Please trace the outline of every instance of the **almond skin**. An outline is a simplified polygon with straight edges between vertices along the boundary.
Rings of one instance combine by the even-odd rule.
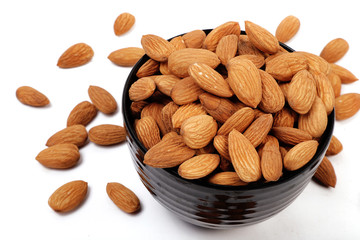
[[[249,39],[247,35],[241,35],[239,36],[238,47],[238,54],[241,55],[254,55],[258,56],[263,57],[263,53],[252,44]]]
[[[341,80],[339,76],[331,71],[327,76],[327,77],[331,84],[334,92],[335,98],[341,95]]]
[[[261,101],[258,106],[259,108],[265,112],[270,113],[274,113],[279,111],[284,108],[285,102],[285,97],[279,86],[276,81],[271,75],[266,72],[262,70],[259,70],[260,75],[262,84],[262,97]]]
[[[261,166],[262,174],[267,181],[276,181],[280,178],[282,174],[282,170],[283,166],[281,152],[280,154],[279,146],[278,142],[274,143],[271,141],[267,141],[269,142],[266,142],[262,150],[261,159]]]
[[[175,37],[170,40],[170,42],[175,48],[175,50],[178,50],[186,48],[185,42],[183,41],[182,36],[177,36],[179,37]]]
[[[297,116],[296,117],[296,113],[290,109],[286,107],[285,107],[280,110],[281,111],[276,112],[274,116],[274,120],[273,127],[293,127]]]
[[[85,182],[81,180],[77,180],[77,181],[68,182],[60,187],[52,194],[48,200],[48,203],[51,208],[55,211],[60,212],[68,212],[75,209],[77,207],[84,201],[87,194],[88,186],[87,182]]]
[[[335,99],[335,112],[336,120],[342,120],[347,119],[353,116],[359,111],[360,107],[360,94],[356,93],[348,93],[340,96]]]
[[[115,35],[118,36],[122,35],[129,31],[133,26],[135,22],[135,18],[132,14],[128,13],[125,12],[125,13],[120,14],[116,19],[113,26]]]
[[[162,62],[167,61],[167,60],[171,53],[175,51],[175,47],[168,41],[158,36],[151,34],[147,34],[149,35],[143,35],[141,39],[141,44],[146,54],[151,58],[157,61]]]
[[[88,90],[88,94],[92,102],[98,110],[106,114],[110,114],[114,113],[117,109],[117,103],[115,99],[109,92],[102,88],[97,86],[89,86]]]
[[[49,147],[57,144],[66,143],[71,143],[77,146],[78,147],[85,145],[85,143],[88,137],[88,134],[86,129],[83,125],[77,124],[78,125],[73,125],[64,129],[61,130],[52,135],[48,140],[46,144]]]
[[[319,166],[314,175],[314,178],[320,182],[324,185],[328,187],[332,187],[335,188],[336,182],[337,180],[334,168],[333,167],[333,166],[327,157],[324,157],[322,161]]]
[[[173,114],[172,118],[173,128],[180,128],[183,122],[187,119],[194,116],[201,115],[206,115],[206,111],[204,110],[200,104],[190,103],[192,104],[188,104],[180,106],[178,110]]]
[[[298,18],[294,16],[290,15],[291,16],[288,16],[281,21],[276,30],[276,34],[275,35],[276,37],[279,41],[284,43],[288,41],[294,37],[294,36],[298,31],[300,27],[300,22]]]
[[[205,32],[202,30],[194,30],[183,35],[182,38],[187,48],[202,48],[203,43],[206,36]]]
[[[64,143],[62,144],[58,144],[50,147],[43,150],[36,156],[36,160],[40,162],[43,166],[50,168],[57,169],[67,169],[72,167],[75,166],[80,158],[80,154],[77,146],[73,144],[68,143]]]
[[[160,130],[161,134],[163,134],[163,136],[166,132],[165,126],[162,120],[162,118],[161,113],[164,106],[164,104],[156,102],[153,102],[144,107],[141,113],[141,118],[143,118],[147,116],[151,116],[156,122]]]
[[[125,141],[126,139],[126,132],[124,127],[116,125],[110,124],[101,124],[103,125],[98,125],[94,127],[92,127],[89,131],[89,140],[97,144],[105,146],[117,144]]]
[[[203,107],[209,115],[210,115],[217,121],[221,123],[224,123],[229,117],[235,113],[237,109],[234,103],[233,103],[229,100],[225,98],[221,98],[208,93],[204,93],[199,96],[199,99]]]
[[[213,144],[214,146],[220,155],[225,158],[229,160],[230,160],[230,157],[228,147],[228,137],[224,135],[217,135],[214,137]]]
[[[94,54],[94,52],[92,48],[88,45],[84,43],[78,43],[70,47],[62,54],[58,60],[57,66],[61,68],[71,68],[81,66],[89,62],[92,58]]]
[[[106,191],[109,197],[117,207],[118,207],[122,210],[127,213],[134,213],[140,210],[141,207],[139,198],[137,197],[135,193],[128,188],[121,184],[116,182],[109,182],[106,187]]]
[[[215,154],[201,154],[203,155],[196,156],[188,160],[187,160],[179,166],[178,170],[178,174],[182,177],[186,179],[198,179],[204,177],[208,175],[216,169],[220,162],[220,158],[219,155]]]
[[[252,123],[246,130],[243,135],[250,141],[255,148],[258,147],[268,134],[272,127],[273,122],[273,118],[271,114],[265,114],[255,119]]]
[[[208,180],[210,183],[219,185],[238,186],[243,186],[249,184],[247,183],[242,181],[239,177],[236,172],[232,172],[228,171],[226,172],[220,172],[215,174],[211,176]]]
[[[73,125],[80,124],[84,125],[85,126],[89,123],[95,118],[97,114],[97,110],[95,106],[96,105],[94,105],[88,101],[83,101],[74,107],[72,111],[70,113],[67,120],[67,125],[68,127]]]
[[[229,61],[245,59],[250,60],[257,68],[261,68],[265,63],[264,57],[260,55],[240,55],[238,56],[237,56],[229,60]]]
[[[343,150],[343,146],[339,139],[333,135],[331,139],[330,143],[325,155],[328,156],[335,155],[339,153]]]
[[[260,179],[262,175],[261,174],[260,159],[258,154],[253,146],[249,140],[235,129],[230,132],[228,141],[229,147],[229,152],[233,166],[242,181],[247,182],[252,182],[256,181]]]
[[[204,93],[204,90],[199,87],[199,86],[192,77],[186,77],[180,81],[176,82],[173,87],[170,94],[171,97],[176,104],[181,105],[188,104],[193,102],[197,100],[200,94]]]
[[[161,114],[162,120],[164,124],[166,132],[167,133],[172,132],[170,131],[175,131],[174,126],[173,128],[172,118],[174,114],[179,108],[180,107],[173,102],[170,102],[162,108]]]
[[[203,48],[207,49],[211,51],[215,51],[218,44],[221,39],[225,36],[234,34],[235,35],[239,36],[241,31],[240,30],[240,26],[238,22],[230,21],[229,21],[213,29],[206,37],[203,43]]]
[[[308,140],[310,141],[305,141],[298,144],[289,150],[285,156],[284,161],[284,166],[287,170],[292,171],[299,169],[309,162],[315,154],[317,150],[318,144],[318,142],[314,140]]]
[[[154,80],[155,83],[158,90],[168,96],[171,96],[171,92],[176,83],[182,79],[170,74],[168,75],[160,75],[155,77]]]
[[[109,54],[108,59],[115,64],[119,66],[125,67],[129,67],[134,66],[137,61],[145,54],[145,52],[142,48],[134,47],[127,47],[129,48],[124,48],[114,51]]]
[[[326,45],[323,49],[320,54],[320,56],[330,63],[334,63],[341,59],[347,52],[349,48],[349,45],[346,40],[345,40],[341,38],[337,38],[332,40],[328,43]]]
[[[292,145],[296,145],[297,144],[305,141],[312,140],[312,136],[308,133],[303,130],[297,128],[287,127],[273,127],[271,131],[274,136],[280,141],[286,144]]]
[[[322,101],[325,107],[326,111],[328,115],[332,112],[335,106],[335,96],[333,88],[330,81],[324,73],[318,73],[312,72],[312,74],[316,84],[317,94],[318,96]]]
[[[140,119],[136,124],[135,128],[137,136],[140,141],[144,146],[147,149],[149,149],[153,146],[157,144],[161,140],[160,136],[160,132],[156,122],[151,116],[147,116],[145,117]]]
[[[216,53],[221,61],[221,63],[225,66],[227,65],[228,61],[236,55],[238,46],[238,36],[233,34],[232,35],[228,35],[221,38],[216,48]]]
[[[152,59],[149,59],[139,68],[136,74],[137,77],[140,78],[150,76],[154,74],[159,71],[160,62],[159,64],[159,62]]]
[[[130,100],[135,101],[139,101],[144,100],[150,97],[154,92],[156,88],[156,85],[152,78],[148,77],[143,77],[134,82],[131,86],[129,90],[129,96]]]
[[[248,107],[244,107],[235,112],[231,117],[229,117],[219,129],[217,134],[220,135],[227,135],[234,129],[235,129],[240,132],[243,132],[252,122],[255,116],[254,110]]]
[[[340,77],[342,83],[345,84],[354,83],[352,82],[358,81],[358,78],[351,72],[347,69],[343,67],[336,64],[331,64],[331,70],[332,72]]]
[[[256,47],[263,52],[267,53],[272,54],[276,53],[279,49],[280,47],[278,41],[275,36],[273,36],[270,32],[258,25],[254,23],[249,21],[245,21],[245,30],[249,38],[249,39],[254,45]]]
[[[23,87],[19,87],[16,91],[16,96],[19,101],[24,104],[27,105],[35,107],[42,107],[48,105],[50,102],[48,98],[43,94],[37,90],[31,87],[27,86],[21,86]]]
[[[331,68],[330,64],[324,59],[323,58],[319,56],[308,52],[299,51],[295,52],[301,54],[307,59],[308,67],[308,69],[309,71],[320,72],[327,74],[330,72]]]

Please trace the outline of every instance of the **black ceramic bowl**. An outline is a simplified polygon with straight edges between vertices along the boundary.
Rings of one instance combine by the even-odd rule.
[[[294,201],[297,196],[301,193],[310,181],[313,176],[325,153],[330,141],[332,135],[334,124],[334,110],[328,117],[328,125],[326,130],[319,142],[319,145],[316,153],[312,160],[299,170],[291,172],[284,171],[283,175],[277,182],[261,183],[254,183],[244,186],[224,186],[216,185],[199,180],[187,180],[180,177],[177,173],[176,169],[164,169],[154,168],[143,164],[143,158],[146,150],[137,137],[133,126],[134,120],[131,113],[130,108],[131,103],[128,92],[132,83],[137,80],[136,73],[138,70],[149,58],[145,54],[133,68],[129,75],[124,87],[122,109],[124,123],[127,130],[127,140],[135,167],[144,185],[156,200],[165,207],[187,222],[204,227],[222,229],[253,224],[267,219],[273,216],[282,210]],[[290,52],[295,51],[282,43],[280,45]],[[211,30],[204,30],[207,33]]]

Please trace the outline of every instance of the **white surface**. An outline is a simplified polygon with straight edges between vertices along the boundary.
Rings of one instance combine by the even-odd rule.
[[[204,239],[360,239],[360,183],[359,176],[360,162],[358,151],[360,129],[359,125],[360,113],[348,120],[336,123],[335,134],[344,144],[344,151],[331,159],[339,179],[335,189],[327,189],[312,182],[292,205],[276,216],[260,224],[236,229],[216,231],[195,227],[181,221],[157,203],[143,186],[136,173],[126,144],[113,147],[100,147],[90,143],[81,150],[81,163],[73,169],[62,171],[46,169],[35,160],[35,156],[43,149],[49,136],[65,127],[68,114],[75,105],[84,100],[89,100],[87,93],[88,85],[98,85],[112,93],[120,106],[123,86],[130,69],[115,66],[107,58],[110,52],[124,47],[135,46],[140,47],[141,35],[152,33],[166,38],[196,29],[213,28],[227,21],[239,21],[243,30],[245,20],[250,20],[261,25],[274,33],[279,22],[289,14],[297,16],[301,22],[300,32],[288,43],[292,48],[319,54],[323,46],[332,39],[342,37],[350,43],[350,49],[346,56],[338,63],[346,67],[359,77],[360,34],[358,28],[360,17],[356,1],[263,1],[161,1],[47,1],[0,1],[0,103],[2,111],[1,121],[0,196],[0,239]],[[84,204],[71,214],[58,214],[52,211],[47,204],[48,198],[55,189],[66,182],[82,178],[89,183],[90,191]],[[141,198],[142,210],[138,215],[129,215],[122,212],[110,201],[105,190],[106,182],[118,181],[131,188]],[[74,69],[59,69],[56,65],[58,57],[70,46],[82,41],[93,47],[95,55],[90,64]],[[15,97],[16,88],[23,85],[29,85],[46,94],[51,102],[51,106],[44,108],[34,108],[23,105]],[[131,12],[136,18],[136,24],[130,32],[120,38],[113,34],[113,22],[121,12]],[[122,124],[121,111],[110,117],[100,113],[87,128],[104,123]],[[360,92],[360,82],[342,87],[344,92]]]

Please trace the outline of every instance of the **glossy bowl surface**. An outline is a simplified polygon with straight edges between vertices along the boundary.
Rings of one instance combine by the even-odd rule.
[[[277,182],[261,183],[252,183],[245,186],[237,186],[239,187],[214,185],[200,180],[187,180],[180,177],[177,173],[177,168],[165,169],[154,168],[143,164],[143,158],[146,150],[137,137],[133,125],[134,121],[130,109],[131,101],[129,97],[128,91],[132,83],[137,80],[136,73],[141,66],[150,58],[145,55],[133,68],[129,75],[124,87],[122,109],[124,124],[127,130],[127,141],[135,167],[144,185],[147,189],[158,202],[184,220],[195,225],[210,228],[222,229],[253,224],[263,221],[273,216],[291,204],[304,189],[310,181],[322,159],[330,142],[334,126],[334,110],[328,117],[328,124],[327,128],[319,142],[318,150],[312,160],[299,170],[291,172],[284,170],[284,174]],[[288,52],[295,51],[284,44],[280,43]],[[203,30],[207,33],[211,30]]]

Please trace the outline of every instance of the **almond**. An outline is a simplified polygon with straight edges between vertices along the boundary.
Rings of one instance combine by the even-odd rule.
[[[332,63],[336,62],[342,58],[347,52],[349,48],[349,45],[346,40],[345,40],[341,38],[337,38],[332,40],[328,43],[326,45],[323,49],[320,54],[320,56],[330,63]]]
[[[220,98],[208,93],[204,93],[199,96],[199,99],[203,107],[209,115],[210,115],[217,121],[221,123],[224,123],[232,114],[236,112],[237,109],[234,103],[233,103],[229,100],[225,98]]]
[[[219,73],[209,66],[205,64],[201,63],[195,63],[191,65],[190,65],[188,69],[189,74],[202,89],[217,96],[222,97],[231,97],[233,94],[232,90],[231,90],[229,85]]]
[[[159,128],[161,133],[164,135],[166,132],[165,126],[162,120],[162,118],[161,113],[164,106],[163,104],[155,102],[153,102],[146,106],[145,106],[141,113],[141,118],[143,118],[147,116],[149,116],[153,117],[157,124]]]
[[[88,94],[92,102],[98,110],[106,114],[110,114],[114,113],[117,109],[117,103],[115,99],[109,92],[102,88],[97,86],[90,86],[88,89]]]
[[[176,104],[181,105],[188,104],[198,100],[199,95],[203,93],[204,92],[195,81],[192,77],[187,77],[175,83],[171,91],[170,95],[173,100]]]
[[[276,181],[280,178],[282,174],[282,170],[283,166],[281,152],[280,154],[279,146],[278,142],[274,143],[271,141],[267,141],[269,142],[266,142],[262,150],[261,159],[261,166],[262,174],[267,181]]]
[[[35,107],[40,107],[48,105],[50,102],[49,100],[44,94],[33,88],[28,86],[21,86],[23,87],[19,87],[16,91],[16,96],[19,101],[24,104],[27,105]]]
[[[332,72],[340,77],[342,83],[345,84],[354,83],[352,82],[358,81],[358,78],[351,72],[347,69],[343,67],[336,64],[331,64],[331,70]]]
[[[139,68],[136,74],[137,77],[140,78],[150,76],[154,74],[159,71],[160,62],[159,64],[159,62],[152,59],[149,59]]]
[[[238,47],[238,54],[241,55],[254,55],[258,56],[263,57],[263,53],[252,44],[249,39],[247,35],[241,35],[239,36]]]
[[[308,66],[307,60],[305,56],[296,52],[291,52],[293,53],[285,53],[281,54],[278,56],[267,62],[266,67],[266,72],[268,73],[276,79],[280,81],[290,81],[294,75],[298,72],[302,70],[307,70]]]
[[[280,47],[278,41],[275,36],[273,36],[270,32],[258,25],[254,23],[249,21],[245,21],[245,30],[248,36],[250,41],[254,44],[254,46],[263,52],[267,53],[272,54],[276,53],[279,49]]]
[[[271,129],[272,127],[273,122],[273,118],[271,114],[266,114],[259,117],[255,120],[252,123],[246,130],[243,135],[248,139],[255,148],[261,144],[261,143],[265,138]]]
[[[228,147],[228,136],[222,135],[217,135],[214,137],[213,144],[214,146],[220,155],[225,158],[229,160],[230,160],[230,157]]]
[[[335,96],[333,88],[329,80],[325,74],[320,72],[321,73],[318,73],[312,72],[312,74],[316,84],[317,94],[318,96],[322,101],[325,107],[327,114],[330,114],[333,110],[335,106]]]
[[[335,98],[339,96],[340,96],[341,92],[341,80],[339,76],[331,71],[327,76],[327,77],[331,84],[334,92]]]
[[[166,62],[160,62],[159,69],[160,73],[164,75],[172,75],[172,74],[169,69],[168,65],[168,61],[164,61]]]
[[[348,93],[340,96],[335,99],[335,112],[336,120],[343,120],[351,117],[357,113],[359,111],[360,107],[360,94],[356,93]]]
[[[78,125],[73,125],[63,129],[57,132],[51,136],[48,140],[46,144],[48,147],[58,144],[65,143],[71,143],[79,147],[83,146],[87,140],[88,134],[85,127],[83,125],[77,124]]]
[[[196,156],[188,160],[187,160],[180,165],[178,169],[178,174],[182,177],[186,179],[198,179],[204,177],[208,175],[216,169],[220,162],[220,158],[219,155],[215,154],[201,154],[203,155]]]
[[[136,102],[132,102],[130,106],[131,111],[133,116],[135,117],[133,118],[140,118],[140,115],[142,110],[145,106],[149,104],[148,102],[144,101],[134,101]]]
[[[153,146],[157,144],[161,140],[160,133],[159,129],[155,120],[150,116],[146,116],[146,117],[140,119],[136,124],[135,128],[137,137],[144,146],[146,149],[150,149]]]
[[[318,144],[318,142],[314,140],[308,140],[310,141],[305,141],[298,144],[289,150],[285,156],[284,161],[283,163],[285,168],[290,171],[293,171],[298,169],[302,167],[312,159],[312,158],[315,154],[317,150]]]
[[[321,162],[314,175],[314,178],[320,182],[324,185],[328,187],[332,187],[335,188],[336,182],[337,180],[334,168],[333,167],[333,166],[327,157],[324,157]]]
[[[243,186],[248,184],[246,183],[241,180],[236,172],[232,172],[229,171],[225,172],[220,172],[215,174],[210,177],[208,181],[213,184],[221,185],[236,186]]]
[[[112,52],[109,54],[108,59],[115,64],[119,66],[125,67],[129,67],[134,66],[137,61],[145,54],[145,52],[142,48],[134,47],[126,47],[128,48],[123,48]]]
[[[200,104],[190,103],[192,104],[188,104],[180,106],[178,110],[173,114],[172,118],[173,128],[180,128],[183,122],[187,119],[194,116],[201,115],[206,115],[206,111],[204,110]]]
[[[94,127],[92,127],[89,131],[89,140],[97,144],[105,146],[117,144],[125,141],[126,139],[126,132],[124,127],[116,125],[110,124],[101,124],[103,125],[98,125]]]
[[[220,135],[227,135],[234,129],[235,129],[240,132],[242,132],[251,124],[253,120],[255,115],[253,110],[252,109],[248,107],[244,107],[235,112],[232,116],[228,118],[225,122],[219,129],[217,134]]]
[[[217,123],[211,116],[207,115],[199,115],[188,118],[184,121],[181,126],[180,132],[186,145],[194,149],[198,149],[204,147],[210,143],[216,134],[217,130]]]
[[[68,127],[73,125],[80,124],[84,125],[85,126],[89,123],[95,118],[97,114],[97,110],[94,104],[93,104],[88,101],[83,101],[74,107],[70,113],[67,120],[67,125]]]
[[[206,36],[205,32],[202,30],[194,30],[183,35],[182,38],[187,48],[202,48],[203,43]]]
[[[238,36],[233,34],[232,35],[228,35],[221,38],[216,48],[216,53],[218,56],[222,64],[226,66],[229,60],[235,56],[237,52],[238,44]]]
[[[154,81],[158,90],[168,96],[171,96],[171,91],[177,82],[180,81],[180,78],[179,78],[174,75],[165,75],[165,74],[163,75],[155,76]]]
[[[183,39],[182,40],[182,36],[177,36],[179,37],[175,37],[170,40],[170,43],[174,46],[175,50],[178,50],[186,48],[186,45]]]
[[[122,210],[127,213],[134,213],[138,211],[141,207],[139,198],[137,197],[135,193],[128,188],[121,184],[116,182],[109,182],[106,187],[106,191],[109,197],[117,207],[118,207]]]
[[[36,156],[36,160],[40,162],[43,166],[50,168],[59,169],[66,169],[75,166],[78,161],[80,157],[80,154],[77,146],[73,144],[68,143],[64,143],[62,144],[58,144],[50,147],[43,150]]]
[[[94,52],[92,48],[88,45],[84,43],[78,43],[70,47],[62,54],[58,60],[57,66],[61,68],[71,68],[81,66],[89,62],[92,58],[94,54]]]
[[[258,154],[253,146],[249,140],[235,129],[230,132],[228,141],[229,147],[229,152],[233,166],[242,181],[247,182],[253,182],[259,180],[261,177],[260,159]]]
[[[290,109],[286,107],[285,107],[280,110],[281,111],[276,112],[274,116],[274,120],[273,127],[293,127],[297,116],[296,117],[296,113]]]
[[[238,22],[230,21],[229,21],[213,29],[206,37],[203,43],[203,48],[207,49],[211,51],[215,51],[218,44],[222,37],[233,34],[239,36],[241,31],[240,30],[240,26]]]
[[[287,95],[287,99],[290,106],[293,110],[300,114],[306,114],[311,108],[316,96],[316,86],[312,75],[306,70],[302,70],[295,74],[290,83]]]
[[[196,155],[209,154],[215,153],[215,149],[211,141],[209,144],[202,148],[196,149]]]
[[[199,63],[203,63],[208,65],[212,68],[216,68],[220,63],[218,56],[214,53],[208,50],[204,49],[187,48],[183,49],[173,52],[169,57],[168,62],[168,66],[171,73],[179,77],[183,78],[188,76],[188,69],[190,65],[196,62]]]
[[[241,55],[237,56],[231,59],[231,61],[236,60],[246,59],[251,61],[257,68],[262,68],[260,67],[264,66],[265,62],[264,57],[260,55]]]
[[[339,139],[333,135],[331,139],[330,143],[325,155],[328,156],[335,155],[339,153],[343,150],[343,146]]]
[[[262,70],[259,70],[260,75],[262,84],[262,97],[261,101],[258,106],[259,108],[265,112],[272,113],[274,113],[279,111],[284,108],[285,103],[285,99],[284,95],[276,81],[271,75],[266,72]]]
[[[144,77],[135,81],[131,86],[129,90],[129,96],[130,100],[135,101],[139,101],[144,100],[150,97],[154,92],[156,88],[156,85],[152,78],[148,77]]]
[[[297,53],[302,54],[307,60],[308,65],[308,69],[309,71],[322,72],[326,74],[327,74],[330,72],[331,68],[330,64],[324,59],[321,57],[311,53],[301,51],[297,51]]]
[[[180,107],[173,102],[170,102],[162,108],[161,114],[162,120],[164,124],[166,132],[167,133],[173,131],[175,131],[174,126],[173,128],[172,118],[174,114],[179,108]]]
[[[298,18],[294,16],[290,15],[291,16],[288,16],[281,21],[276,30],[276,34],[275,35],[276,37],[279,41],[284,43],[288,41],[294,37],[294,36],[298,31],[300,27],[300,22]]]
[[[122,35],[130,30],[133,26],[135,22],[135,18],[132,14],[128,13],[125,12],[125,13],[120,14],[116,19],[114,23],[114,32],[116,36],[118,36]]]
[[[87,194],[88,186],[87,182],[85,182],[81,180],[76,180],[78,181],[72,181],[65,184],[60,187],[52,194],[48,200],[48,203],[51,208],[55,211],[60,212],[68,212],[75,209],[77,207],[85,200]]]
[[[166,61],[170,55],[171,53],[175,51],[175,47],[168,41],[158,36],[151,34],[147,34],[149,35],[143,35],[141,39],[141,44],[145,52],[150,58],[160,62]]]
[[[195,150],[190,148],[184,143],[183,138],[174,132],[170,132],[164,136],[162,140],[147,151],[144,157],[144,164],[154,167],[159,168],[169,168],[174,167],[179,165],[190,158],[195,155]]]
[[[312,136],[310,134],[303,130],[297,128],[289,127],[273,127],[271,131],[274,136],[280,141],[286,144],[292,145],[296,145],[297,144],[305,141],[312,140]]]
[[[249,60],[240,60],[230,61],[227,67],[228,71],[228,82],[231,88],[239,100],[245,104],[251,107],[255,108],[260,103],[262,96],[262,91],[261,78],[258,70],[254,64]]]

